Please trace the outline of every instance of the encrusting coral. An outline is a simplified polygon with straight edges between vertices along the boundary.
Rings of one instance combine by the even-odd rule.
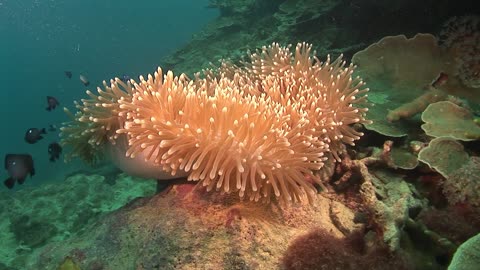
[[[313,201],[315,191],[312,180],[321,185],[321,180],[312,173],[321,169],[326,158],[333,157],[338,161],[343,152],[345,143],[352,144],[362,136],[361,132],[354,130],[353,124],[369,122],[364,118],[367,108],[362,107],[367,89],[359,78],[352,78],[353,65],[347,67],[340,57],[331,63],[329,57],[324,64],[311,54],[311,45],[299,43],[293,53],[289,47],[282,47],[275,43],[250,56],[250,61],[238,66],[225,62],[217,69],[205,71],[205,78],[188,79],[185,75],[175,76],[169,71],[164,75],[161,69],[146,78],[140,77],[140,83],[131,80],[127,85],[115,79],[108,88],[105,82],[106,91],[99,90],[99,96],[90,95],[93,101],[83,100],[74,122],[63,129],[64,143],[75,145],[78,138],[92,145],[106,144],[113,145],[124,135],[129,142],[123,154],[134,159],[141,155],[145,162],[173,175],[186,173],[189,180],[199,181],[210,190],[215,189],[227,193],[235,191],[242,197],[257,201],[270,201],[274,197],[283,202]],[[84,124],[88,121],[89,131],[85,136],[76,136],[75,126]]]

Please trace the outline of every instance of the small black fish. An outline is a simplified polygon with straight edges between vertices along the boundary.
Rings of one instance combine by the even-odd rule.
[[[50,124],[48,130],[48,131],[53,132],[55,132],[57,130],[57,126],[53,124]]]
[[[67,78],[71,79],[72,77],[72,72],[70,71],[65,71],[65,74]]]
[[[35,143],[41,139],[43,139],[42,134],[47,134],[45,128],[40,129],[36,128],[32,128],[28,129],[25,135],[25,141],[28,143],[33,144]]]
[[[29,173],[31,177],[35,175],[34,163],[31,155],[27,154],[7,154],[5,157],[5,167],[10,177],[4,181],[5,186],[10,189],[14,187],[15,181],[22,185],[25,181],[26,177],[27,177]]]
[[[60,105],[60,104],[56,98],[51,96],[47,96],[47,101],[48,107],[45,109],[48,111],[54,110],[56,107],[56,106]]]
[[[80,74],[79,78],[82,83],[86,86],[87,86],[91,83],[89,81],[84,75]]]
[[[54,161],[60,158],[59,157],[62,151],[62,147],[57,143],[55,142],[50,144],[49,144],[48,148],[48,152],[50,156],[50,159],[48,159],[52,162],[56,162]]]
[[[127,83],[129,81],[130,81],[131,78],[127,75],[123,74],[120,79],[122,82]]]

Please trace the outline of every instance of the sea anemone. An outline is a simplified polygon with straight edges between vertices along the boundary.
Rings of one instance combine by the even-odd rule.
[[[270,200],[272,192],[283,201],[302,201],[306,195],[313,200],[313,188],[305,179],[305,175],[312,175],[312,171],[322,167],[323,154],[326,150],[323,143],[317,143],[317,138],[305,135],[305,129],[309,127],[306,119],[293,126],[287,124],[291,117],[282,106],[265,97],[245,95],[225,78],[216,83],[204,81],[211,89],[201,87],[197,89],[182,76],[174,77],[172,72],[168,72],[163,80],[161,70],[137,85],[131,102],[121,102],[121,108],[129,111],[125,128],[117,131],[128,135],[130,148],[126,154],[132,158],[148,149],[145,160],[156,163],[164,170],[176,174],[178,170],[187,172],[189,180],[199,181],[210,190],[214,188],[228,193],[232,190],[238,191],[240,197],[245,197],[257,201],[264,198]]]
[[[71,121],[62,124],[60,136],[62,145],[70,147],[70,151],[65,153],[65,161],[69,161],[76,157],[81,159],[91,165],[97,164],[101,160],[104,158],[101,150],[98,145],[90,143],[90,142],[95,134],[90,128],[90,123],[79,121],[82,117],[82,113],[78,112],[74,114],[66,108],[63,109]]]
[[[90,164],[94,164],[103,158],[104,145],[109,144],[115,144],[118,135],[115,131],[124,126],[124,121],[125,117],[119,109],[119,105],[118,100],[123,99],[130,100],[133,92],[133,89],[130,82],[124,83],[120,79],[116,78],[110,81],[110,87],[104,80],[103,84],[105,89],[97,88],[98,96],[87,90],[86,92],[90,99],[82,99],[80,103],[75,101],[75,106],[78,111],[74,114],[66,108],[64,110],[70,118],[71,122],[66,122],[61,129],[60,137],[63,145],[67,145],[73,148],[66,155],[66,159],[69,160],[74,157],[78,157]]]
[[[290,49],[291,46],[281,47],[277,42],[250,55],[250,60],[242,62],[242,68],[236,66],[227,61],[223,61],[217,71],[217,77],[228,77],[238,84],[241,89],[249,94],[256,95],[263,93],[290,110],[302,111],[308,115],[311,126],[314,131],[311,135],[319,138],[330,145],[330,153],[337,161],[341,160],[340,156],[345,151],[345,144],[354,145],[354,141],[359,139],[364,133],[355,130],[351,124],[370,122],[363,117],[368,109],[360,106],[366,102],[366,94],[369,88],[364,88],[365,83],[358,77],[352,79],[353,65],[346,66],[340,55],[333,63],[328,55],[326,62],[321,62],[315,55],[310,44],[298,43],[293,53]],[[207,70],[207,74],[210,78],[215,71]]]
[[[92,99],[82,99],[82,104],[77,103],[76,107],[81,113],[81,117],[77,119],[81,122],[85,122],[90,124],[91,133],[96,135],[91,137],[89,143],[98,145],[107,143],[107,141],[114,144],[118,136],[116,132],[118,129],[124,126],[125,119],[125,115],[120,109],[119,100],[131,100],[134,91],[131,85],[131,82],[123,83],[120,79],[116,78],[110,81],[110,87],[104,80],[103,84],[105,89],[97,88],[98,96],[87,90],[86,92],[90,97]]]
[[[167,172],[171,175],[187,175],[189,180],[198,181],[209,190],[215,189],[225,193],[238,192],[239,197],[255,201],[270,201],[274,198],[282,202],[312,201],[316,191],[311,182],[322,183],[313,173],[321,169],[327,155],[339,160],[344,149],[344,143],[352,144],[363,135],[351,127],[351,124],[368,122],[363,118],[367,109],[359,106],[365,99],[363,83],[360,79],[352,79],[353,66],[346,67],[341,57],[332,62],[328,59],[324,64],[311,55],[311,45],[303,43],[297,45],[294,55],[288,48],[274,44],[251,56],[249,61],[237,66],[224,61],[219,68],[204,71],[204,79],[197,75],[194,80],[189,80],[185,75],[175,76],[169,71],[164,75],[161,69],[145,78],[141,76],[138,84],[133,80],[127,85],[115,80],[106,91],[99,90],[99,97],[89,93],[91,100],[82,100],[83,106],[76,106],[80,111],[79,123],[90,122],[89,144],[106,144],[118,146],[117,141],[123,138],[128,142],[124,150],[120,151],[124,156],[140,161],[161,172]]]

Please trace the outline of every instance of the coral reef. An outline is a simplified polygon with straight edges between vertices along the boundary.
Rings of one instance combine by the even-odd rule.
[[[401,179],[401,177],[383,169],[369,169],[369,167],[374,167],[381,164],[387,167],[395,166],[391,161],[391,149],[390,144],[387,140],[382,151],[376,151],[370,156],[359,159],[355,159],[345,158],[343,162],[338,165],[341,173],[341,177],[338,181],[344,186],[353,179],[361,178],[361,184],[359,190],[362,200],[362,204],[367,207],[368,211],[375,213],[374,224],[372,229],[376,232],[377,236],[382,238],[384,243],[388,246],[390,250],[398,250],[400,247],[400,241],[402,234],[402,228],[404,224],[409,218],[408,214],[410,210],[424,207],[426,202],[421,199],[415,197],[416,189]]]
[[[373,156],[357,160],[346,159],[337,165],[343,167],[338,172],[351,188],[360,184],[360,192],[348,195],[349,199],[344,201],[342,193],[332,192],[317,194],[313,204],[306,206],[295,205],[288,208],[281,208],[276,204],[259,204],[241,201],[234,195],[207,192],[206,188],[189,184],[177,185],[153,197],[137,199],[108,215],[100,215],[95,219],[99,221],[72,231],[69,236],[47,244],[24,257],[30,268],[56,268],[67,258],[71,258],[73,264],[83,269],[113,269],[121,267],[136,268],[167,268],[181,267],[185,269],[212,268],[232,269],[243,268],[280,268],[281,258],[292,256],[286,247],[293,246],[312,230],[329,231],[326,239],[337,239],[341,249],[356,255],[350,261],[361,260],[363,264],[378,268],[388,260],[394,261],[399,270],[410,264],[409,259],[399,254],[403,226],[409,219],[409,213],[424,204],[415,197],[415,189],[396,176],[382,169],[374,169],[375,165],[389,164],[391,145],[388,141],[382,151],[373,151]],[[357,224],[353,222],[358,212],[365,212],[369,219]],[[338,260],[343,253],[330,254],[330,260]],[[354,252],[345,246],[355,245]],[[61,196],[60,191],[49,196]],[[354,238],[361,244],[352,244]],[[124,182],[118,178],[116,183]],[[99,183],[98,179],[90,179]]]
[[[478,233],[478,228],[480,225],[480,221],[479,210],[473,207],[465,207],[465,205],[456,205],[440,209],[430,208],[426,208],[420,213],[416,219],[427,227],[433,232],[434,231],[439,235],[441,235],[441,240],[444,244],[450,242],[455,248]]]
[[[370,89],[368,99],[372,104],[366,116],[374,122],[365,126],[366,128],[382,135],[386,139],[392,139],[396,142],[384,144],[383,154],[387,151],[388,155],[380,154],[382,163],[390,168],[406,170],[412,171],[403,177],[417,186],[423,194],[427,190],[426,196],[433,207],[408,208],[412,214],[402,219],[403,228],[391,227],[385,222],[381,228],[391,228],[384,238],[386,243],[396,243],[404,250],[421,250],[424,255],[433,256],[437,259],[430,267],[441,267],[447,264],[459,244],[478,231],[478,220],[467,216],[478,215],[478,211],[468,210],[478,208],[478,176],[480,166],[477,159],[478,151],[474,144],[464,146],[460,141],[478,141],[478,125],[473,113],[475,104],[479,100],[473,96],[477,90],[466,84],[459,74],[459,67],[455,59],[459,56],[438,45],[437,38],[428,34],[419,34],[410,39],[403,36],[387,37],[356,54],[352,60],[358,67],[356,72],[366,80]],[[381,191],[385,184],[378,184],[376,192],[377,196],[383,197]],[[417,266],[421,265],[422,257],[412,258]],[[412,162],[409,166],[400,165],[403,158]],[[370,165],[368,169],[373,175],[380,176]],[[424,123],[419,130],[421,123],[417,116],[421,112]],[[388,242],[388,234],[395,236],[396,241]],[[366,138],[372,140],[372,135],[367,133]],[[372,204],[371,209],[378,209],[376,204]],[[382,216],[375,220],[381,224]],[[455,217],[456,212],[461,216],[466,218]],[[416,65],[410,65],[414,58]],[[415,191],[409,196],[416,197]],[[379,179],[389,179],[385,175]],[[455,229],[445,229],[455,225]],[[426,243],[421,248],[418,243]],[[388,211],[378,210],[383,213]]]
[[[211,0],[210,7],[219,9],[220,15],[188,44],[163,61],[162,66],[176,72],[157,73],[126,82],[114,79],[75,105],[77,110],[62,130],[63,142],[73,150],[68,158],[80,157],[93,165],[106,157],[131,175],[161,179],[184,176],[200,185],[163,181],[168,188],[152,197],[139,199],[132,198],[154,193],[155,181],[130,180],[124,173],[107,180],[94,174],[70,177],[62,187],[52,192],[31,192],[32,198],[2,196],[2,229],[7,232],[1,239],[11,250],[0,250],[3,262],[20,269],[80,268],[85,269],[278,269],[359,268],[382,269],[387,265],[395,269],[419,269],[445,269],[459,244],[478,232],[478,147],[473,105],[458,97],[478,100],[477,84],[477,22],[469,17],[452,19],[440,37],[440,46],[433,35],[416,33],[434,32],[446,18],[472,8],[450,1],[399,1],[221,0]],[[345,63],[356,51],[378,40],[351,60],[358,68]],[[294,47],[283,47],[273,41],[287,44],[305,40],[316,45],[301,43]],[[314,56],[333,54],[322,62]],[[443,73],[449,76],[441,83],[435,82]],[[256,200],[271,202],[265,205],[251,202]],[[25,207],[22,198],[36,207]],[[311,202],[308,206],[295,203],[305,201]],[[126,196],[122,189],[135,193]],[[464,144],[454,139],[471,141]],[[365,85],[371,89],[367,97]],[[418,116],[422,112],[423,126]]]

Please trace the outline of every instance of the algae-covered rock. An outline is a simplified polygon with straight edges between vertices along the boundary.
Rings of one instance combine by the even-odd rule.
[[[27,215],[21,215],[19,216],[13,216],[10,221],[10,228],[11,232],[15,235],[16,240],[20,243],[31,248],[40,246],[44,244],[58,233],[58,230],[56,226],[49,222],[45,222],[44,220],[37,217],[37,220],[33,220]]]
[[[80,268],[74,261],[71,257],[66,257],[57,270],[81,270]]]
[[[0,260],[10,266],[20,269],[34,269],[24,267],[24,261],[31,255],[32,251],[55,241],[60,241],[78,232],[89,230],[89,226],[106,214],[123,206],[135,198],[155,194],[156,181],[136,179],[122,175],[114,181],[107,182],[104,176],[95,174],[91,175],[77,174],[69,177],[63,182],[18,190],[13,194],[5,192],[0,192],[0,204],[9,206],[7,211],[0,211],[0,228],[2,232],[0,236]],[[48,269],[56,269],[60,262]]]
[[[332,221],[331,216],[337,214],[353,219],[353,213],[349,208],[336,206],[337,213],[330,213],[332,200],[319,195],[312,206],[295,206],[281,210],[278,206],[241,202],[231,196],[208,193],[203,189],[190,184],[175,186],[167,192],[148,198],[139,199],[107,216],[103,216],[100,221],[87,230],[61,242],[49,244],[36,252],[28,263],[37,269],[51,269],[52,265],[57,265],[67,256],[75,257],[75,253],[81,249],[83,259],[75,261],[83,269],[92,269],[92,264],[103,269],[265,269],[279,269],[280,260],[290,243],[299,236],[305,234],[313,228],[321,228],[332,236],[340,239],[345,237]],[[342,229],[353,231],[348,225],[355,226],[351,222],[342,222]]]

